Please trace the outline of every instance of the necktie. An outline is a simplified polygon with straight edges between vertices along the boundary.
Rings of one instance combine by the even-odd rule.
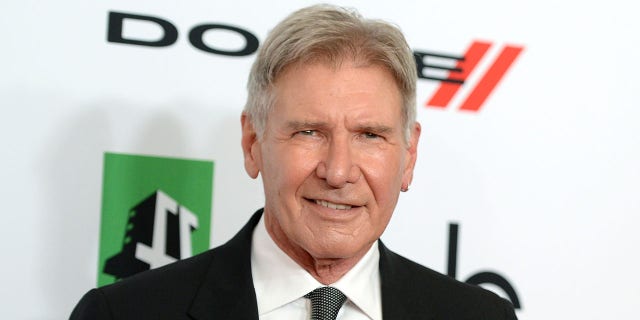
[[[311,320],[335,320],[339,310],[346,300],[346,296],[339,290],[335,288],[326,286],[318,288],[307,294],[303,297],[310,299],[312,309]]]

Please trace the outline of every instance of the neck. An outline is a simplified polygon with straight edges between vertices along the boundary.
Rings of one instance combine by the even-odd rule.
[[[291,241],[277,225],[272,223],[267,215],[265,215],[265,225],[269,235],[280,249],[305,270],[319,282],[325,285],[329,285],[336,282],[340,279],[359,262],[371,247],[372,243],[349,257],[326,257],[314,256],[311,252]]]
[[[364,253],[352,258],[318,259],[314,258],[306,252],[300,252],[300,254],[293,253],[293,255],[289,252],[285,251],[288,255],[318,281],[326,286],[336,282],[340,279],[350,270],[355,266],[362,257]]]

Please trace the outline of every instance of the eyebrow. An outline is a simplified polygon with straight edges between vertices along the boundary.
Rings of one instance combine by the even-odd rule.
[[[368,132],[380,135],[385,134],[389,134],[393,132],[393,128],[386,125],[380,124],[364,124],[366,125],[361,125],[357,127],[357,130],[361,132]]]
[[[300,121],[288,121],[286,124],[286,128],[296,131],[306,129],[312,128],[314,129],[321,128],[325,128],[329,125],[325,122]]]
[[[297,121],[293,120],[286,123],[286,128],[293,131],[298,131],[306,129],[325,129],[330,126],[325,122],[305,121]],[[362,132],[368,132],[381,135],[385,134],[389,134],[395,131],[392,127],[383,124],[373,123],[364,123],[366,124],[361,124],[355,127],[355,131]]]

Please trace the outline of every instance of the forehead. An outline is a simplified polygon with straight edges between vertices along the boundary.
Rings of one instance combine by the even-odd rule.
[[[390,71],[383,67],[376,65],[361,65],[347,62],[337,65],[325,63],[296,64],[289,67],[282,72],[274,83],[275,102],[272,113],[278,113],[280,117],[302,116],[309,117],[319,117],[347,116],[358,118],[383,119],[393,125],[401,119],[402,96],[398,85]]]

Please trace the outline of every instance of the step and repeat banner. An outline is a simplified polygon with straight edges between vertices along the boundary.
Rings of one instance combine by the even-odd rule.
[[[256,52],[270,28],[295,9],[315,3],[310,1],[147,1],[43,1],[25,0],[0,3],[0,142],[0,193],[2,197],[0,317],[4,319],[65,319],[85,291],[152,267],[157,267],[222,244],[232,236],[263,203],[261,182],[245,175],[240,144],[240,114],[246,99],[245,83]],[[640,306],[640,253],[640,87],[634,75],[640,72],[637,7],[629,1],[409,1],[391,1],[342,1],[335,4],[356,8],[365,16],[394,22],[403,30],[414,52],[418,69],[418,119],[423,129],[415,175],[410,191],[403,194],[383,239],[388,246],[411,259],[457,279],[482,286],[512,301],[520,319],[634,319]]]

